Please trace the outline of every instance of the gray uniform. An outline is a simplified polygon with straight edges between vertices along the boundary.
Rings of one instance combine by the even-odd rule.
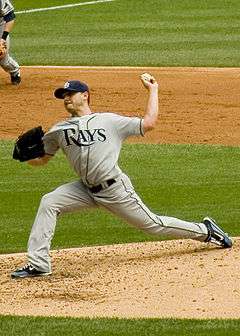
[[[57,216],[64,213],[100,206],[119,216],[130,224],[150,234],[182,238],[189,238],[204,241],[207,236],[207,229],[204,224],[187,222],[174,218],[155,214],[146,206],[135,192],[130,180],[121,170],[118,165],[118,159],[123,140],[132,135],[143,135],[142,124],[142,119],[125,117],[110,113],[96,113],[84,116],[71,118],[61,123],[56,124],[44,137],[44,144],[46,153],[53,155],[61,148],[80,179],[74,182],[68,183],[43,196],[30,236],[28,244],[28,257],[31,264],[37,269],[44,272],[51,272],[51,265],[49,255],[50,244],[55,228]]]
[[[9,55],[10,41],[10,37],[8,36],[6,40],[7,46],[7,52],[6,56],[2,59],[0,61],[0,65],[3,69],[5,71],[13,75],[19,73],[19,64]],[[9,0],[0,0],[0,37],[1,37],[4,30],[5,24],[5,22],[4,17],[10,13],[15,9]]]

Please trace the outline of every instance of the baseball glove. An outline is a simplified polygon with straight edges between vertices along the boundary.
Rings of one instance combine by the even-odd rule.
[[[2,39],[0,42],[0,59],[2,59],[6,56],[7,50],[6,41],[5,43]]]
[[[45,154],[44,148],[44,144],[42,139],[44,135],[44,133],[41,126],[39,126],[29,130],[18,137],[18,139],[16,140],[13,152],[13,159],[18,160],[21,162],[27,161],[33,159],[44,156]]]

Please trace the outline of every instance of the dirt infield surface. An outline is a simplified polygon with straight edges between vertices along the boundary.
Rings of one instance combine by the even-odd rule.
[[[240,318],[240,289],[239,282],[240,240],[236,238],[233,248],[225,250],[188,240],[94,247],[56,251],[52,251],[53,273],[52,277],[18,280],[10,280],[10,272],[25,262],[26,254],[0,255],[1,279],[0,314],[73,316],[162,317],[201,318]],[[155,69],[147,70],[152,73],[160,83],[160,115],[157,129],[138,141],[152,143],[198,143],[232,145],[240,145],[240,117],[238,112],[240,104],[240,78],[238,69],[172,68]],[[123,114],[143,116],[146,99],[146,94],[138,76],[147,69],[53,68],[22,68],[22,84],[18,87],[14,87],[9,84],[9,78],[3,72],[0,81],[0,139],[12,139],[27,129],[41,124],[46,129],[58,120],[66,117],[62,102],[53,98],[53,90],[69,79],[80,79],[87,82],[91,89],[91,103],[93,111],[112,111]]]
[[[240,145],[240,117],[239,113],[240,99],[239,95],[240,85],[240,78],[239,69],[174,68],[149,69],[160,83],[160,115],[157,129],[137,141],[159,143],[200,143],[234,145]],[[41,123],[46,129],[58,120],[66,117],[62,101],[54,98],[53,93],[54,89],[62,85],[68,79],[80,79],[87,82],[91,89],[91,104],[93,111],[112,111],[122,114],[143,116],[146,100],[146,93],[139,79],[139,75],[147,69],[123,69],[73,68],[23,68],[22,73],[23,83],[18,87],[13,87],[9,82],[8,76],[4,74],[0,79],[0,95],[1,99],[0,114],[0,138],[14,138],[21,132]]]

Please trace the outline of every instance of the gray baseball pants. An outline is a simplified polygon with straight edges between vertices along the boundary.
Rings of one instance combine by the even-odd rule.
[[[123,173],[113,185],[95,194],[91,193],[87,187],[80,181],[73,182],[60,186],[55,190],[43,196],[30,234],[28,245],[28,257],[29,261],[36,269],[46,272],[51,272],[51,263],[49,253],[51,241],[55,230],[57,216],[62,214],[100,206],[106,209],[125,220],[130,224],[150,234],[159,235],[163,235],[176,238],[188,238],[203,241],[207,238],[207,227],[202,223],[196,223],[188,222],[171,217],[157,215],[150,211],[144,204],[134,190],[129,178]]]
[[[6,41],[7,45],[7,52],[6,56],[2,59],[0,61],[0,65],[3,69],[5,71],[10,74],[12,74],[14,75],[18,73],[20,68],[18,63],[11,57],[10,58],[9,52],[10,44],[10,40],[9,35]],[[0,35],[1,37],[3,32],[4,26],[5,25],[0,25]]]

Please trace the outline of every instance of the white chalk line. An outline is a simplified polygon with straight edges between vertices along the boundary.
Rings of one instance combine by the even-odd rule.
[[[100,0],[96,1],[92,1],[80,3],[70,4],[58,6],[49,7],[41,8],[30,9],[19,11],[15,11],[16,14],[24,14],[37,12],[41,12],[46,11],[63,9],[68,8],[76,7],[81,6],[92,5],[100,3],[104,3],[116,1],[117,0]]]
[[[214,72],[218,71],[220,72],[235,71],[239,73],[239,67],[225,67],[221,68],[215,67],[158,67],[136,66],[81,66],[59,65],[32,65],[30,66],[21,66],[21,68],[36,69],[70,69],[68,70],[74,69],[78,70],[76,69],[87,71],[96,71],[107,70],[111,71],[118,70],[122,71],[129,70],[143,70],[168,71],[166,72],[173,71],[177,71],[181,72],[185,71],[194,72],[209,72],[213,71]]]

